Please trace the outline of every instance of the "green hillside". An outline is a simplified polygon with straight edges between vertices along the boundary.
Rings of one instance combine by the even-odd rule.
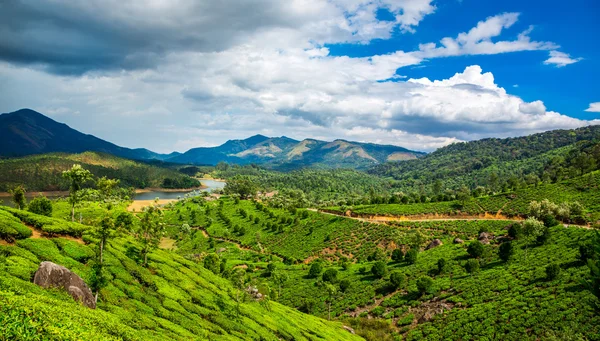
[[[174,170],[150,165],[106,154],[94,152],[86,152],[79,154],[47,154],[0,160],[0,191],[6,191],[22,183],[28,191],[59,191],[68,190],[70,184],[62,176],[62,172],[70,168],[76,163],[91,171],[97,177],[105,176],[114,179],[119,179],[122,186],[127,187],[144,188],[148,187],[181,188],[195,187],[201,185],[198,181]]]
[[[169,251],[157,250],[150,255],[148,267],[143,267],[130,257],[130,247],[137,244],[129,238],[116,239],[104,253],[105,261],[109,274],[109,284],[101,290],[97,310],[92,310],[81,306],[65,293],[57,290],[44,290],[30,282],[41,261],[51,261],[69,268],[89,283],[91,273],[90,264],[95,249],[90,245],[82,245],[74,241],[61,238],[24,238],[11,245],[0,245],[0,340],[37,340],[41,339],[80,340],[298,340],[347,340],[360,339],[342,328],[341,324],[330,322],[302,313],[273,301],[263,300],[258,301],[247,297],[236,300],[240,293],[228,280],[215,275],[197,263]],[[0,223],[5,224],[10,218],[0,213]]]

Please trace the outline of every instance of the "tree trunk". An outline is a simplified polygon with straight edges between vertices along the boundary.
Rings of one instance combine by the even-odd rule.
[[[146,252],[148,251],[144,252],[144,267],[148,266],[147,265],[147,258],[148,252]]]
[[[99,290],[97,290],[95,294],[95,303],[97,304],[98,297],[99,293]]]
[[[328,306],[328,320],[331,320],[331,301],[329,301]]]
[[[100,247],[100,264],[104,263],[103,262],[103,252],[104,240],[101,240]]]
[[[75,204],[73,204],[72,207],[72,222],[74,222],[74,210]]]

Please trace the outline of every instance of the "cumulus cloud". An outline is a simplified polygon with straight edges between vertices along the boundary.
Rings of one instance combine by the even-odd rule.
[[[579,62],[580,61],[584,59],[582,58],[572,58],[569,54],[557,51],[550,51],[548,59],[544,61],[544,64],[549,65],[553,65],[557,67],[562,67]]]
[[[505,13],[485,19],[466,32],[441,39],[439,43],[422,44],[418,49],[364,57],[332,56],[325,44],[348,43],[362,44],[377,39],[388,39],[396,29],[401,34],[412,34],[424,18],[437,10],[430,0],[254,0],[241,3],[185,0],[144,2],[121,0],[75,2],[63,0],[32,2],[14,0],[0,3],[0,46],[1,107],[5,112],[28,106],[76,128],[128,147],[144,147],[163,152],[219,144],[230,138],[244,138],[257,133],[273,136],[284,135],[300,139],[308,137],[328,140],[339,138],[399,145],[409,148],[429,151],[453,142],[492,136],[515,136],[556,128],[572,128],[600,122],[579,120],[548,110],[542,101],[526,102],[497,85],[493,74],[474,64],[446,79],[403,79],[397,70],[442,57],[557,49],[556,43],[531,40],[531,27],[508,40],[502,34],[517,22],[519,13]],[[378,20],[376,12],[383,7],[393,15],[393,20]]]
[[[600,112],[600,102],[593,102],[595,103],[590,103],[589,108],[584,111],[588,112]]]

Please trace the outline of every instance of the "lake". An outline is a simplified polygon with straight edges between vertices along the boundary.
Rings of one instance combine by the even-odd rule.
[[[210,192],[215,189],[221,189],[225,187],[225,182],[208,179],[201,180],[202,185],[206,187],[202,189],[192,191],[188,190],[178,191],[179,192],[152,191],[135,194],[133,201],[134,200],[152,200],[157,197],[161,199],[176,199],[185,196],[185,194],[190,193],[206,191]],[[11,198],[7,197],[0,197],[0,205],[5,205],[12,206]],[[29,200],[38,194],[36,193],[32,192],[28,194],[27,199]],[[48,198],[53,199],[57,199],[57,196],[48,196]]]

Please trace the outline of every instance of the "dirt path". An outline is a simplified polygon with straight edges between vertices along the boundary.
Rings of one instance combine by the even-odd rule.
[[[389,298],[398,293],[406,293],[406,291],[404,290],[397,290],[395,291],[390,293],[381,297],[381,298],[377,299],[376,298],[374,303],[361,308],[358,308],[350,313],[350,316],[354,317],[358,317],[361,313],[366,312],[368,312],[380,305],[383,301]]]
[[[452,215],[418,215],[410,216],[412,215],[387,216],[372,215],[368,217],[362,217],[350,216],[340,213],[336,213],[313,209],[309,209],[309,210],[329,215],[343,217],[365,222],[378,223],[382,223],[398,221],[412,222],[429,221],[475,221],[479,220],[490,221],[522,221],[523,219],[519,217],[508,218],[500,215],[492,215],[488,214],[478,215],[450,216]]]

